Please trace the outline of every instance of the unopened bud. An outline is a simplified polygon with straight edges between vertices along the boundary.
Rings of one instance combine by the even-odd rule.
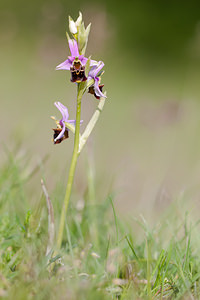
[[[77,28],[75,23],[71,17],[69,15],[69,29],[72,34],[76,34],[77,32]]]

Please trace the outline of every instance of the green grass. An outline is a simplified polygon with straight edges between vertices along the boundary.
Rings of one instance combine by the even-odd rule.
[[[95,202],[95,182],[91,170],[88,170],[88,188],[82,200],[77,202],[73,195],[66,221],[65,233],[61,251],[55,256],[45,255],[48,242],[48,216],[45,198],[41,186],[36,187],[41,190],[41,197],[34,205],[29,201],[30,197],[24,186],[34,173],[25,172],[27,157],[9,153],[6,161],[0,170],[0,295],[1,299],[100,299],[200,299],[200,254],[199,222],[194,221],[185,208],[184,201],[180,199],[172,204],[164,215],[160,216],[159,221],[151,226],[140,216],[135,221],[129,216],[121,218],[115,207],[115,200],[114,193],[109,195],[99,203]],[[60,182],[50,196],[54,209],[56,229],[58,227],[59,217],[65,187]]]

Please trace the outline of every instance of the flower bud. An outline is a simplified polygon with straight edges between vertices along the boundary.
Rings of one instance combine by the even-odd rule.
[[[77,27],[75,23],[71,17],[69,15],[69,29],[70,33],[74,34],[73,35],[77,33]]]

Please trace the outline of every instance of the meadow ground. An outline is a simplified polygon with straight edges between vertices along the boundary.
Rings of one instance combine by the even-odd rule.
[[[46,251],[48,244],[48,213],[45,196],[41,193],[41,197],[30,211],[28,197],[24,188],[25,183],[30,180],[36,170],[32,174],[26,175],[23,171],[26,156],[21,156],[7,152],[7,159],[1,168],[0,185],[1,189],[0,200],[0,246],[1,250],[0,263],[0,298],[5,299],[142,299],[200,299],[200,268],[199,253],[200,249],[199,228],[199,221],[192,218],[187,206],[187,199],[183,196],[173,202],[165,212],[161,214],[153,226],[147,224],[146,220],[140,215],[136,220],[129,216],[120,218],[114,207],[115,196],[112,192],[98,204],[95,199],[94,177],[89,177],[87,190],[82,199],[76,200],[73,196],[66,220],[65,233],[61,251],[52,257],[52,251],[46,256]],[[64,189],[63,184],[58,183],[50,197],[54,206],[55,224],[57,229]]]

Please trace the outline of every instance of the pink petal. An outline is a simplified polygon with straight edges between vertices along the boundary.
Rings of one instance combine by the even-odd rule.
[[[90,69],[89,75],[90,77],[95,78],[99,72],[104,66],[104,64],[101,60],[98,64],[99,65],[96,65],[92,66],[91,71]]]
[[[69,42],[69,46],[70,50],[72,56],[77,57],[79,56],[78,45],[76,40],[69,39],[71,40],[67,41]]]
[[[99,87],[99,79],[95,79],[94,88],[96,96],[101,97],[107,98],[106,97],[100,90]]]
[[[81,60],[82,65],[85,65],[87,62],[88,58],[86,58],[82,55],[80,56],[79,57],[80,62]]]
[[[55,102],[54,104],[58,109],[61,113],[63,118],[62,119],[61,121],[68,122],[69,115],[68,110],[61,102]]]
[[[70,70],[71,65],[72,67],[72,63],[69,58],[68,60],[67,58],[67,60],[60,64],[56,67],[56,70]]]

